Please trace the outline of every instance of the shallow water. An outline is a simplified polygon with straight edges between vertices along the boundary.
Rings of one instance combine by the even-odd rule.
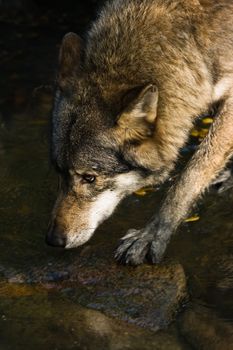
[[[2,42],[5,52],[0,58],[1,70],[3,79],[0,83],[0,225],[1,236],[0,247],[0,349],[105,349],[189,349],[189,343],[195,349],[207,348],[222,349],[228,331],[232,332],[233,320],[233,216],[233,189],[219,194],[213,189],[205,195],[194,212],[201,216],[199,221],[184,224],[173,238],[166,254],[166,261],[176,261],[182,264],[188,281],[189,302],[184,307],[182,313],[170,327],[156,333],[146,328],[141,328],[107,316],[100,312],[80,305],[75,297],[77,285],[74,279],[71,284],[65,270],[81,255],[85,257],[90,266],[96,262],[95,258],[88,259],[90,255],[98,256],[100,250],[105,256],[105,262],[112,263],[114,249],[118,240],[129,228],[142,226],[158,206],[165,190],[150,193],[144,197],[134,195],[124,201],[112,218],[102,225],[88,244],[82,248],[66,251],[47,247],[44,242],[44,238],[57,189],[57,178],[50,164],[49,157],[49,119],[52,102],[52,83],[59,40],[63,33],[71,29],[66,21],[55,27],[42,21],[32,24],[13,23],[13,30],[8,41]],[[213,315],[212,319],[216,320],[211,329],[215,329],[216,341],[209,347],[207,334],[209,329],[197,332],[198,336],[184,329],[182,318],[188,310],[195,311],[197,306],[203,308],[201,312]],[[1,25],[6,32],[9,24],[4,20]],[[202,348],[201,339],[207,339]]]

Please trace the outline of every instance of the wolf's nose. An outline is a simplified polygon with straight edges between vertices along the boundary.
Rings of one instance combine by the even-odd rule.
[[[46,236],[46,238],[45,240],[48,245],[55,247],[59,247],[64,248],[66,245],[66,238],[62,231],[60,230],[56,224],[54,226],[50,228]]]

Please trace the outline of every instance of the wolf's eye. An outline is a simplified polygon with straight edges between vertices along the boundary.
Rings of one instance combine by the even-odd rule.
[[[95,182],[96,178],[96,176],[87,174],[84,174],[82,177],[83,180],[88,183],[92,183]]]

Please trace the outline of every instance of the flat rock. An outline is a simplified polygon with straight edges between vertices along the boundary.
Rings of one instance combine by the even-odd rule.
[[[36,269],[31,271],[24,272],[6,273],[8,283],[38,285],[43,286],[45,289],[61,291],[65,298],[72,299],[76,303],[88,308],[100,311],[108,315],[127,322],[156,331],[157,330],[166,328],[174,319],[178,311],[187,297],[186,284],[186,278],[182,266],[178,264],[171,264],[160,266],[145,265],[136,267],[128,267],[117,265],[114,261],[110,262],[102,259],[86,260],[81,256],[70,265],[65,266],[46,266],[40,270]]]
[[[100,266],[82,267],[82,269],[74,269],[76,270],[74,279],[80,283],[80,288],[75,288],[72,297],[81,305],[104,312],[106,314],[128,322],[154,330],[163,329],[174,319],[177,312],[187,297],[186,286],[186,278],[182,266],[178,264],[174,264],[165,266],[154,266],[144,265],[135,268],[120,266],[113,264],[110,266]]]

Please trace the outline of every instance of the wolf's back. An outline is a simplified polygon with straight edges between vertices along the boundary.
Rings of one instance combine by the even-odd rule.
[[[172,51],[174,46],[179,50],[183,49],[188,41],[191,33],[193,24],[190,20],[190,16],[193,15],[193,8],[192,1],[182,0],[117,0],[108,2],[101,12],[99,17],[88,33],[86,48],[86,64],[92,64],[100,70],[106,70],[110,65],[113,72],[126,67],[128,72],[136,74],[143,69],[144,76],[151,75],[151,72],[145,73],[144,66],[150,67],[154,60],[160,61],[165,60],[163,56],[172,57],[173,53]],[[130,75],[125,72],[127,77]]]

